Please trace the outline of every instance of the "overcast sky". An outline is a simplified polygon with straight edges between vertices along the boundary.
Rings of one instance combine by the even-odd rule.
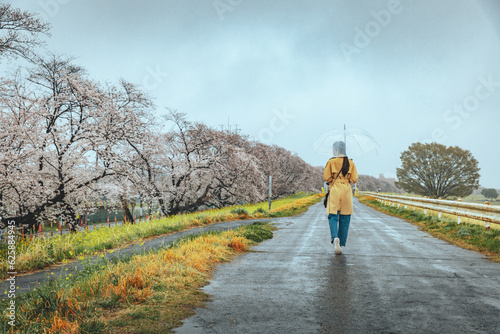
[[[156,100],[159,115],[168,107],[186,113],[189,119],[218,127],[223,124],[237,125],[241,132],[264,142],[276,144],[296,153],[311,165],[324,166],[329,157],[315,151],[313,144],[324,134],[336,128],[359,128],[370,134],[379,145],[378,150],[354,158],[359,174],[395,176],[401,152],[417,141],[433,141],[470,150],[479,162],[482,186],[500,188],[500,178],[497,173],[500,162],[499,137],[500,123],[500,0],[478,1],[442,0],[438,1],[310,0],[265,1],[261,0],[158,0],[142,1],[120,0],[11,0],[14,6],[39,13],[52,24],[52,37],[47,39],[49,51],[77,56],[76,63],[86,68],[93,79],[114,83],[121,77],[143,86]]]

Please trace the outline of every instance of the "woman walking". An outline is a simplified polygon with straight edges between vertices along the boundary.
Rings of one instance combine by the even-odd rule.
[[[342,141],[338,141],[333,144],[333,149],[334,157],[328,161],[324,170],[324,180],[328,183],[329,193],[327,203],[327,211],[331,235],[331,241],[334,246],[334,252],[338,255],[342,254],[342,249],[346,244],[351,215],[353,212],[351,183],[357,183],[358,177],[355,165],[346,155],[345,148],[345,143]]]

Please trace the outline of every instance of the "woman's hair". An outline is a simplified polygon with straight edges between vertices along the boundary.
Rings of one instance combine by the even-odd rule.
[[[340,172],[342,173],[344,177],[345,177],[349,170],[350,165],[348,157],[346,155],[346,146],[344,142],[342,141],[338,141],[333,144],[333,150],[334,156],[340,155],[341,153],[344,157],[343,158],[343,162],[342,167]]]
[[[343,175],[345,177],[349,170],[350,165],[349,160],[347,156],[344,156],[343,159],[343,164],[341,170],[341,172]]]

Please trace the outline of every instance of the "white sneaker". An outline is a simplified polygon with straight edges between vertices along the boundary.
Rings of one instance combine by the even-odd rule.
[[[336,255],[338,255],[342,254],[342,248],[340,246],[340,242],[339,238],[335,238],[334,241],[334,251]]]

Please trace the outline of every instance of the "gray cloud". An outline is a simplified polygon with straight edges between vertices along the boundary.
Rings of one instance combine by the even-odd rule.
[[[149,80],[150,94],[156,97],[158,106],[168,106],[188,113],[190,119],[203,121],[214,126],[229,122],[238,124],[242,132],[258,138],[263,129],[267,129],[277,110],[285,108],[294,115],[283,130],[273,134],[273,142],[296,152],[312,165],[324,165],[326,157],[314,153],[312,145],[320,135],[344,124],[368,131],[381,146],[378,155],[373,152],[356,159],[360,173],[377,176],[381,172],[391,177],[399,165],[399,154],[413,142],[429,139],[471,150],[481,164],[481,185],[500,188],[496,168],[500,163],[500,156],[494,142],[500,123],[500,88],[494,91],[462,120],[459,127],[446,116],[448,111],[472,94],[483,77],[500,82],[500,14],[498,1],[402,1],[398,6],[389,1],[316,1],[296,0],[280,1],[220,0],[232,8],[219,15],[211,0],[158,1],[104,0],[96,1],[56,0],[22,1],[12,3],[24,9],[43,12],[46,7],[58,10],[46,14],[53,26],[53,37],[48,41],[50,49],[79,56],[77,62],[86,67],[94,78],[111,82],[122,76],[139,84]],[[370,41],[347,61],[341,43],[355,45],[358,30],[368,35]],[[391,5],[401,9],[382,24],[377,20]],[[155,81],[151,78],[151,70],[166,74]]]

